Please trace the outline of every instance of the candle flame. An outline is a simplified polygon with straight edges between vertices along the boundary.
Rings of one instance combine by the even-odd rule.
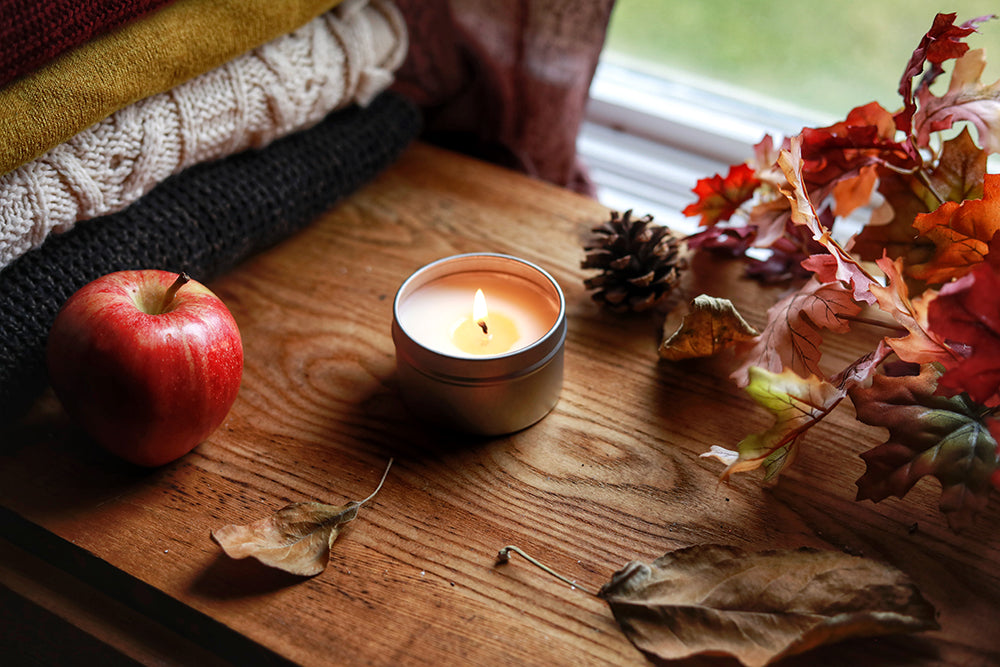
[[[484,292],[479,288],[475,293],[473,309],[473,320],[483,329],[484,333],[488,333],[487,323],[486,325],[488,314]]]

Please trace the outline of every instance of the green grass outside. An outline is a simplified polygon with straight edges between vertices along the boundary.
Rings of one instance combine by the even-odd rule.
[[[1000,15],[1000,1],[956,0],[946,3],[927,0],[799,0],[740,2],[733,0],[617,0],[607,40],[607,51],[612,61],[640,62],[658,74],[702,77],[790,103],[801,108],[842,117],[852,108],[874,100],[893,111],[902,103],[896,91],[905,64],[938,12],[958,12],[957,22],[992,13]],[[992,84],[1000,70],[1000,18],[982,24],[978,32],[965,40],[974,48],[985,48],[988,65],[981,81]]]

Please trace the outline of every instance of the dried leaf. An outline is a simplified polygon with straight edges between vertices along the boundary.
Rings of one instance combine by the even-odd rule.
[[[663,340],[659,348],[659,353],[662,358],[674,361],[685,359],[710,356],[737,343],[751,339],[758,334],[742,317],[730,300],[712,297],[703,294],[695,298],[690,305],[690,312],[686,314],[680,327],[671,335]]]
[[[361,506],[379,492],[392,463],[391,458],[379,485],[371,495],[360,501],[351,501],[344,505],[335,506],[314,502],[292,503],[261,519],[247,525],[227,525],[212,532],[212,537],[232,559],[253,557],[265,565],[301,576],[313,576],[322,572],[328,563],[330,551],[343,525],[355,519]]]
[[[650,564],[634,561],[615,574],[600,592],[628,639],[652,660],[674,660],[701,655],[730,655],[748,667],[759,667],[821,645],[853,637],[869,637],[937,629],[935,611],[905,575],[889,565],[837,552],[806,549],[749,553],[732,546],[702,545],[669,552]]]

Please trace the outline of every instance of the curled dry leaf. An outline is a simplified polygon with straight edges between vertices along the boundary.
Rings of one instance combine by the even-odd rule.
[[[746,322],[736,309],[730,300],[702,294],[695,298],[690,305],[690,312],[686,314],[680,327],[670,336],[665,336],[659,348],[660,357],[672,361],[711,356],[737,343],[752,340],[758,332]]]
[[[227,525],[212,532],[212,537],[232,559],[254,557],[263,564],[300,576],[313,576],[322,572],[328,563],[330,550],[343,525],[355,519],[361,506],[373,497],[381,489],[392,463],[391,458],[382,478],[374,492],[363,500],[336,506],[313,502],[292,503],[259,520],[246,525]]]
[[[608,603],[618,623],[631,642],[651,659],[671,660],[700,655],[731,655],[748,667],[757,667],[826,644],[852,637],[866,637],[938,629],[934,610],[904,574],[886,564],[837,552],[806,549],[749,553],[733,546],[703,545],[671,551],[650,564],[634,561],[615,574],[598,594]]]

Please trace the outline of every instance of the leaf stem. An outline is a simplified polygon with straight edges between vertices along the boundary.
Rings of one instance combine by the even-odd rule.
[[[532,564],[574,588],[596,597],[598,595],[586,587],[558,573],[527,554],[515,545],[507,545],[498,552],[497,559],[497,564],[504,564],[509,562],[509,553],[512,551],[520,555]]]
[[[386,478],[390,468],[395,458],[390,457],[384,472],[381,479],[376,488],[369,496],[362,500],[357,503],[358,507],[364,504],[373,498],[380,490]]]
[[[946,200],[943,196],[939,194],[929,177],[923,169],[919,168],[916,173],[919,181],[925,186],[938,202],[939,205],[945,202]]]
[[[191,280],[187,273],[181,272],[166,291],[157,314],[165,313],[176,295],[176,294],[182,286]]]
[[[891,324],[871,318],[841,314],[834,315],[837,319],[865,324],[882,328],[898,333],[906,334],[906,328],[895,326]]]

